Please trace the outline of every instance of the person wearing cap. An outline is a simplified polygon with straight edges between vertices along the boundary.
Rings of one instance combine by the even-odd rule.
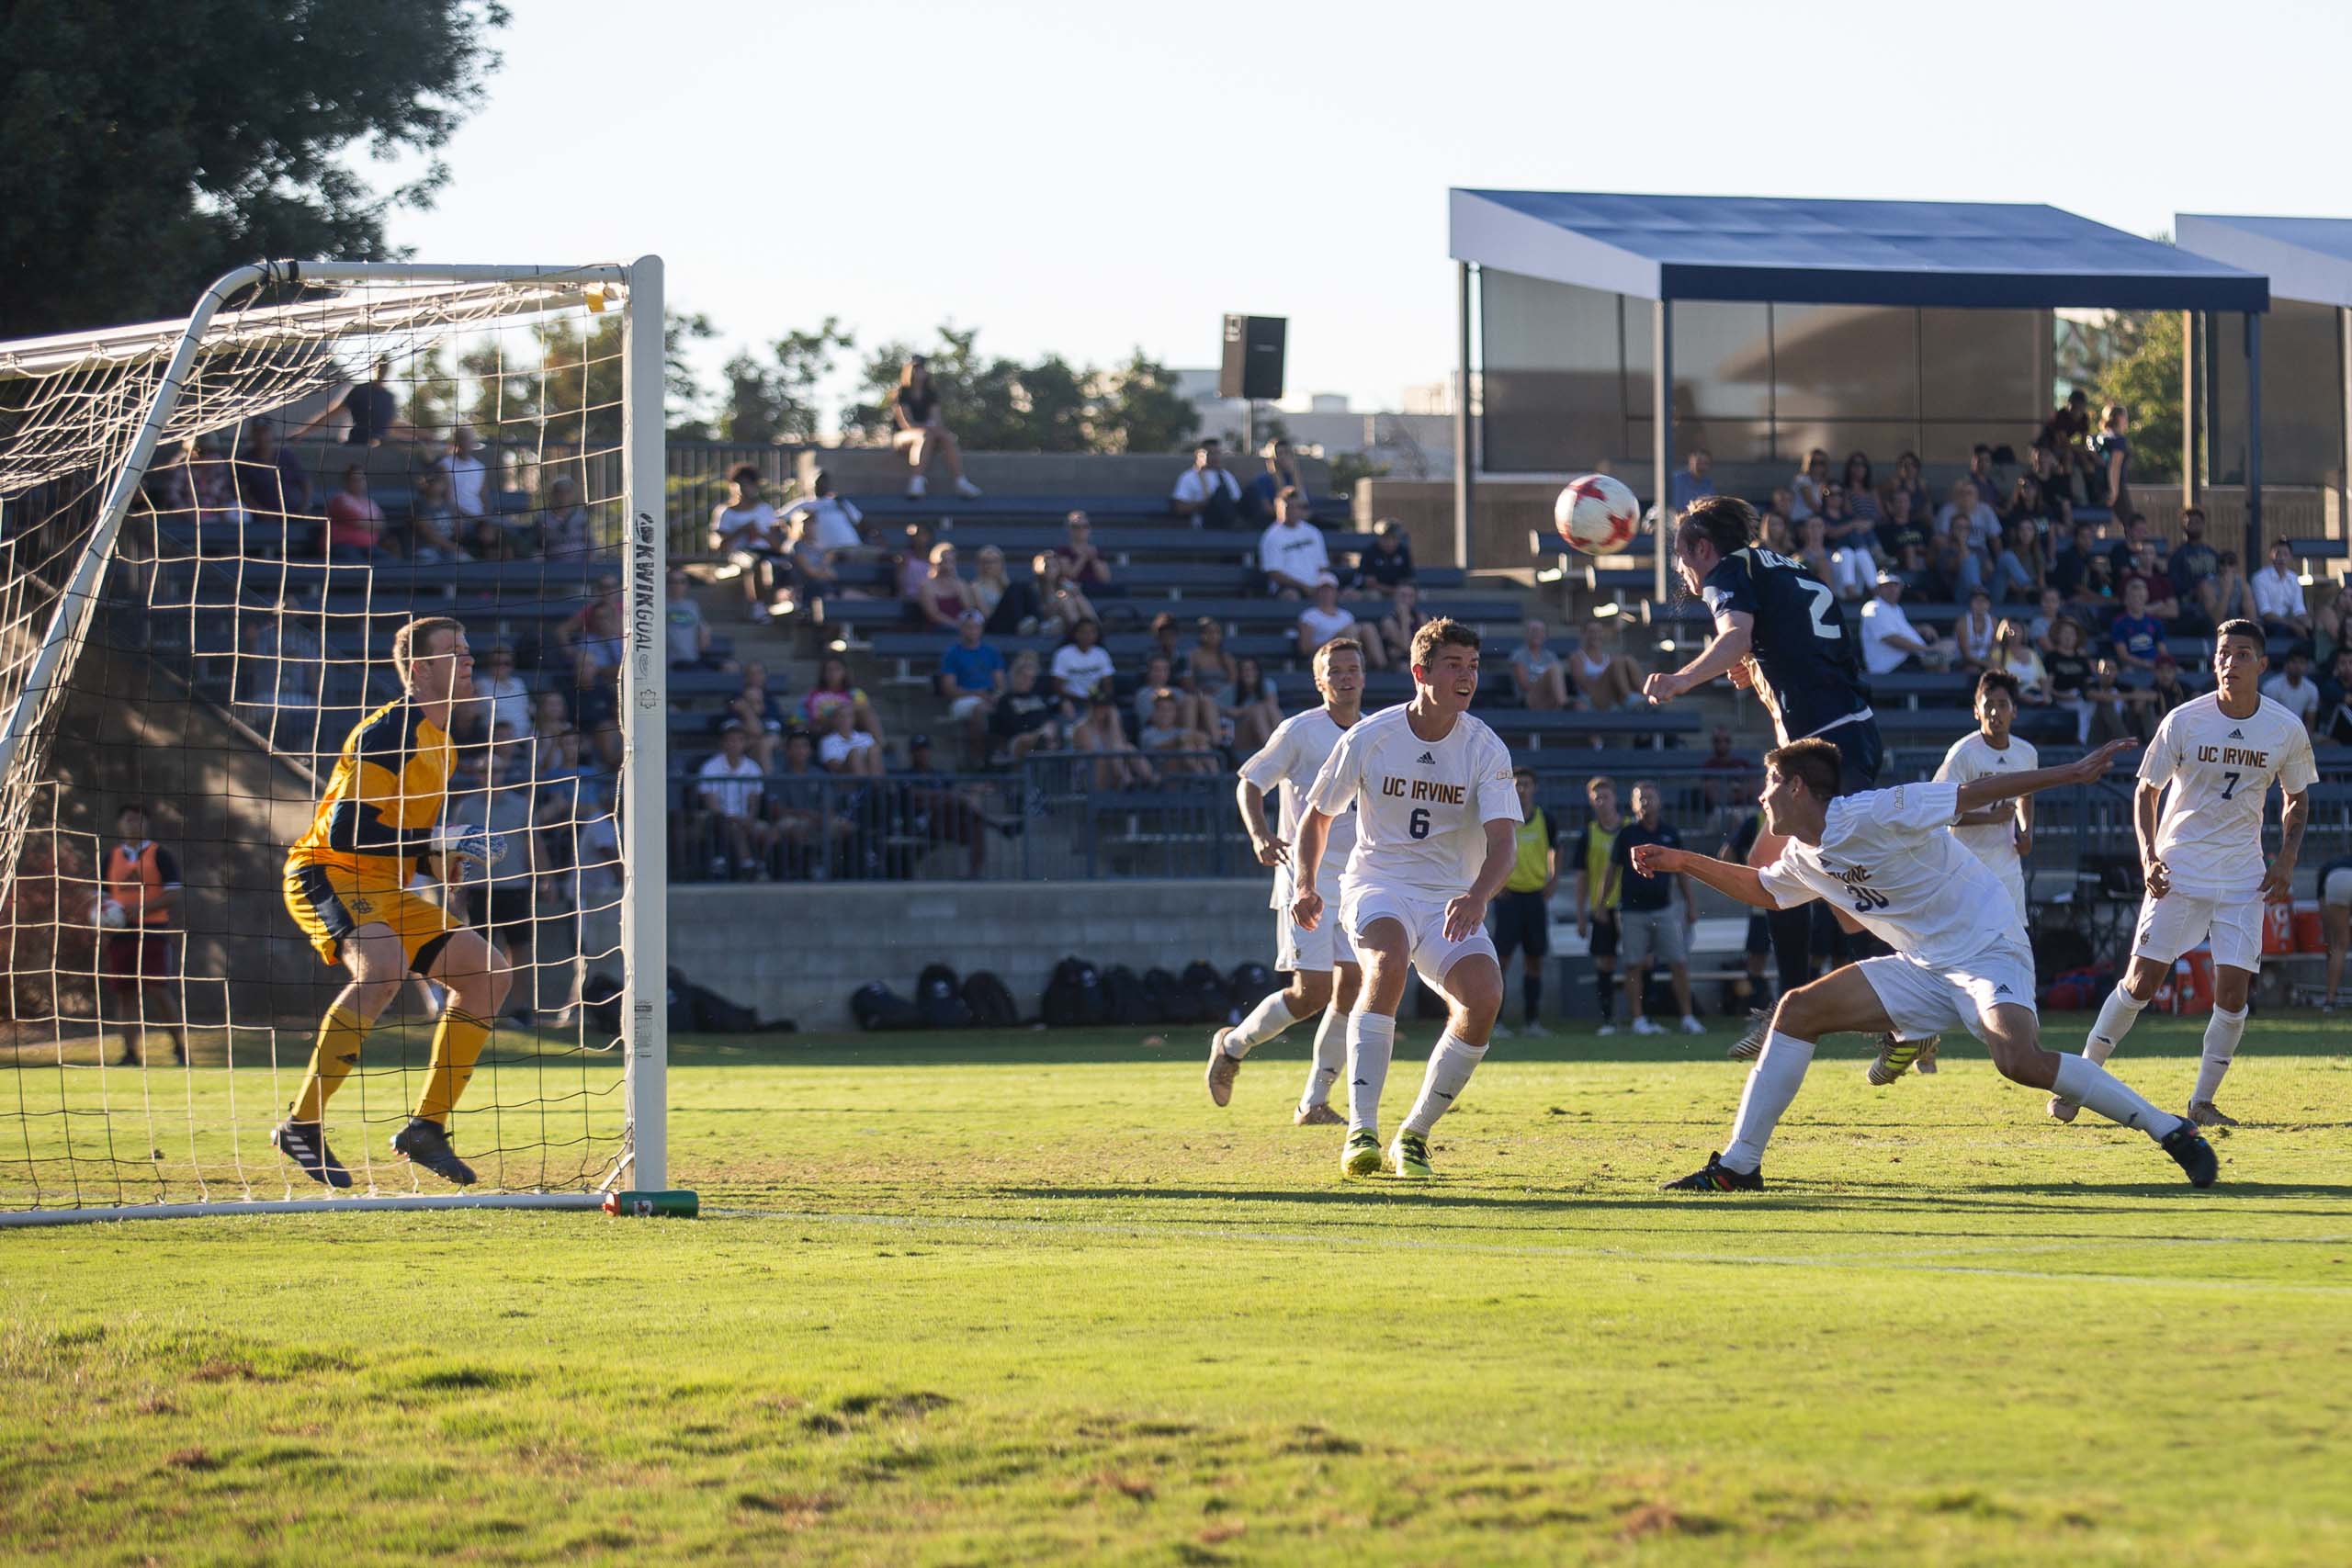
[[[766,878],[767,855],[775,840],[775,828],[763,816],[764,771],[748,753],[749,732],[740,720],[729,719],[720,729],[720,750],[705,761],[698,772],[696,794],[703,818],[701,829],[710,846],[710,874],[717,879]]]
[[[1900,605],[1903,581],[1894,571],[1883,570],[1876,575],[1876,593],[1863,607],[1861,617],[1861,652],[1866,671],[1873,676],[1891,673],[1915,659],[1925,669],[1940,670],[1950,663],[1951,650],[1931,627],[1915,627]]]
[[[1409,543],[1401,525],[1394,519],[1384,519],[1374,524],[1373,547],[1362,553],[1358,560],[1359,585],[1363,591],[1393,597],[1399,588],[1415,583],[1416,570]]]
[[[1001,653],[983,640],[984,618],[978,609],[966,610],[959,618],[958,640],[941,654],[936,682],[940,695],[948,700],[948,716],[963,728],[967,758],[977,761],[984,756],[988,718],[1004,687],[1007,665]]]

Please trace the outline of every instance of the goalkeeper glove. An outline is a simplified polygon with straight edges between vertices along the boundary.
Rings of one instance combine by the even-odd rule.
[[[494,866],[505,858],[508,849],[505,837],[471,825],[450,824],[434,829],[432,843],[435,853],[474,863],[484,869]]]

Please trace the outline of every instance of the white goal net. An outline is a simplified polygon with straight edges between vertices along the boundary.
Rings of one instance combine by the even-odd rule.
[[[662,919],[665,694],[661,265],[536,267],[303,263],[243,268],[212,287],[187,320],[0,344],[0,1222],[330,1202],[586,1204],[609,1189],[665,1186]]]

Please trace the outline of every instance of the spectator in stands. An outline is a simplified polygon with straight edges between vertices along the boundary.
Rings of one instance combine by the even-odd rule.
[[[450,432],[447,453],[438,460],[437,467],[447,479],[450,505],[459,516],[469,520],[491,513],[486,499],[487,470],[479,455],[479,442],[469,427],[458,424]]]
[[[1263,525],[1275,518],[1277,499],[1284,488],[1295,489],[1304,496],[1309,490],[1289,440],[1278,438],[1268,443],[1263,450],[1265,471],[1252,479],[1243,499],[1248,518]]]
[[[1711,733],[1709,754],[1699,761],[1702,779],[1702,795],[1711,813],[1745,802],[1747,808],[1753,809],[1753,762],[1735,750],[1730,729],[1718,726]]]
[[[1840,600],[1860,600],[1868,594],[1881,567],[1874,547],[1874,534],[1871,527],[1845,514],[1842,490],[1833,484],[1823,491],[1823,512],[1810,522],[1818,522],[1830,550],[1831,573],[1828,582]]]
[[[2064,450],[2038,443],[2032,453],[2033,474],[2054,530],[2071,530],[2076,487],[2080,479]]]
[[[1578,649],[1566,660],[1569,683],[1591,712],[1637,711],[1647,705],[1641,694],[1644,674],[1632,658],[1618,649],[1613,622],[1592,618],[1578,630]]]
[[[1784,556],[1793,555],[1794,545],[1787,520],[1778,513],[1768,512],[1759,515],[1757,529],[1757,541],[1764,547]]]
[[[2168,653],[2162,653],[2155,660],[2148,692],[2147,714],[2151,728],[2171,711],[2195,695],[2182,678],[2179,662]]]
[[[2217,569],[2211,581],[2211,615],[2216,626],[2223,621],[2237,618],[2259,620],[2256,600],[2236,552],[2223,549],[2219,555]]]
[[[1139,750],[1146,753],[1207,753],[1213,743],[1208,734],[1185,725],[1180,715],[1180,694],[1164,686],[1149,690],[1149,715],[1139,729]],[[1194,755],[1164,762],[1162,767],[1170,776],[1210,773],[1216,764],[1206,755]]]
[[[1840,481],[1840,488],[1845,491],[1847,509],[1850,514],[1875,528],[1883,520],[1884,511],[1879,495],[1872,482],[1872,468],[1867,454],[1858,449],[1849,454]]]
[[[829,773],[860,777],[880,777],[884,772],[884,751],[872,734],[858,728],[854,705],[838,704],[827,715],[829,728],[818,737],[817,752],[819,761]]]
[[[2092,682],[2084,694],[2088,712],[2088,727],[2082,739],[2084,744],[2102,745],[2114,739],[2132,739],[2145,745],[2154,728],[2145,715],[2144,693],[2129,691],[2119,684],[2119,673],[2114,660],[2100,657],[2094,661]]]
[[[1221,702],[1217,695],[1234,684],[1237,672],[1233,658],[1224,650],[1224,627],[1221,622],[1204,615],[1195,622],[1196,642],[1187,654],[1182,670],[1195,690],[1210,696],[1213,702]]]
[[[986,545],[977,553],[975,575],[969,586],[976,605],[987,621],[989,631],[1017,630],[1022,615],[1013,613],[1007,626],[997,626],[998,614],[1015,587],[1007,575],[1003,552],[999,546]],[[1029,606],[1025,615],[1034,624],[1035,618],[1034,595],[1023,585]]]
[[[924,355],[911,355],[901,369],[891,409],[894,424],[892,445],[906,455],[910,472],[905,493],[910,498],[921,498],[926,493],[925,468],[934,451],[944,457],[958,496],[977,499],[982,492],[966,478],[956,438],[944,423],[943,402],[932,381]]]
[[[1342,636],[1355,638],[1362,646],[1364,663],[1369,670],[1385,670],[1388,660],[1377,627],[1358,621],[1353,613],[1340,604],[1338,584],[1328,577],[1314,587],[1314,602],[1300,612],[1294,637],[1300,660],[1311,660],[1316,651],[1327,642]]]
[[[2268,565],[2255,574],[2251,585],[2258,615],[2268,637],[2301,641],[2311,637],[2312,622],[2290,547],[2283,539],[2271,544]]]
[[[1006,762],[1017,764],[1034,751],[1058,749],[1066,716],[1060,705],[1051,695],[1037,690],[1038,661],[1034,654],[1023,650],[1012,662],[1008,671],[1006,691],[990,710],[988,728],[995,750]]]
[[[1005,685],[1007,663],[1001,653],[983,641],[984,617],[977,608],[966,611],[959,621],[958,640],[941,655],[937,682],[938,693],[948,702],[948,716],[962,728],[967,757],[978,761],[986,755],[985,733],[989,716]]]
[[[2103,411],[2101,431],[2090,445],[2102,484],[2100,492],[2114,516],[2129,517],[2133,510],[2130,488],[2130,411],[2122,404],[2108,404]]]
[[[409,525],[412,558],[417,565],[452,563],[470,558],[458,541],[464,527],[447,500],[447,479],[436,468],[417,475]]]
[[[1927,570],[1919,577],[1918,587],[1923,596],[1932,601],[1957,601],[1982,584],[1981,563],[1965,543],[1966,520],[1957,518],[1931,532]]]
[[[673,570],[668,572],[664,613],[667,652],[672,670],[733,671],[733,661],[711,652],[712,635],[696,601],[691,596],[689,581],[684,570]]]
[[[2086,616],[2100,619],[2109,616],[2120,601],[2120,592],[2114,577],[2111,558],[2106,552],[2094,549],[2084,562],[2084,576],[2073,597],[2073,602],[2083,608]]]
[[[1877,545],[1889,568],[1905,576],[1911,582],[1928,567],[1928,526],[1913,511],[1913,491],[1890,488],[1883,499],[1884,514],[1876,530]]]
[[[1820,513],[1823,491],[1830,482],[1828,456],[1825,450],[1815,447],[1808,455],[1804,464],[1792,478],[1790,486],[1792,498],[1792,522],[1801,523]]]
[[[2260,684],[2260,694],[2288,708],[2308,729],[2319,716],[2321,705],[2318,685],[2308,677],[2309,660],[2306,653],[2300,646],[2288,650],[2281,671],[2267,677]]]
[[[1779,517],[1790,530],[1792,537],[1797,534],[1798,520],[1793,517],[1794,502],[1793,491],[1788,485],[1773,487],[1770,495],[1770,502],[1766,514]]]
[[[930,575],[933,536],[930,527],[918,522],[905,525],[901,548],[896,563],[897,594],[911,618],[919,615],[917,604],[924,580]]]
[[[1401,525],[1393,519],[1382,519],[1374,525],[1374,545],[1358,558],[1359,587],[1365,592],[1394,596],[1399,589],[1415,585],[1416,572],[1409,542]]]
[[[729,719],[720,733],[721,750],[706,760],[699,770],[696,793],[703,816],[702,829],[712,845],[710,870],[713,876],[766,880],[766,861],[776,831],[763,815],[765,773],[760,763],[749,754],[747,732],[741,723]]]
[[[1864,665],[1869,675],[1884,675],[1906,667],[1942,671],[1951,661],[1951,647],[1940,640],[1933,626],[1914,626],[1901,606],[1902,581],[1893,572],[1882,572],[1877,579],[1876,593],[1862,608],[1860,639]]]
[[[745,728],[750,752],[765,771],[775,766],[775,755],[789,727],[786,711],[771,685],[765,664],[750,660],[743,665],[741,688],[729,702],[719,724],[733,720]]]
[[[2037,445],[2062,454],[2070,448],[2086,442],[2090,432],[2090,417],[2087,411],[2087,396],[2081,389],[2070,390],[2065,400],[2055,408],[2037,436]]]
[[[1377,624],[1383,646],[1399,659],[1408,659],[1413,637],[1422,625],[1433,618],[1418,604],[1418,585],[1408,581],[1396,584],[1390,598],[1388,611]]]
[[[1234,679],[1216,696],[1221,716],[1231,728],[1232,742],[1238,750],[1250,755],[1262,749],[1283,717],[1274,682],[1264,674],[1259,660],[1245,655],[1236,661]]]
[[[1222,468],[1218,441],[1206,437],[1195,446],[1193,465],[1176,480],[1171,496],[1171,509],[1177,516],[1193,519],[1195,526],[1231,528],[1241,520],[1240,490],[1233,476]]]
[[[2067,603],[2078,602],[2085,590],[2089,575],[2090,563],[2100,557],[2096,545],[2095,531],[2090,524],[2077,521],[2065,536],[2063,547],[2053,556],[2044,584],[2054,588]]]
[[[1972,679],[1992,664],[1996,657],[1998,626],[1992,613],[1992,597],[1984,588],[1972,592],[1962,617],[1954,624],[1952,640],[1958,667]]]
[[[2093,677],[2092,660],[2085,654],[2085,635],[2081,624],[2069,616],[2062,616],[2052,624],[2051,649],[2045,660],[2052,705],[2072,714],[2076,721],[2076,741],[2079,745],[2088,731],[2091,712],[2086,696]]]
[[[1172,677],[1181,661],[1182,655],[1175,616],[1170,612],[1161,611],[1155,615],[1148,627],[1149,642],[1147,649],[1147,657],[1160,657],[1166,660]],[[1154,683],[1180,683],[1172,680]]]
[[[826,774],[813,764],[816,739],[807,730],[794,729],[786,735],[782,765],[776,770],[769,787],[777,838],[790,851],[788,874],[804,875],[837,850],[845,850],[856,833],[855,824],[839,810],[836,792],[829,785]]]
[[[1834,551],[1857,550],[1869,557],[1874,538],[1874,525],[1849,511],[1848,495],[1842,484],[1833,482],[1825,486],[1821,491],[1820,517],[1824,526],[1825,540]]]
[[[770,556],[781,549],[782,533],[776,511],[764,496],[761,472],[755,465],[743,462],[730,471],[728,497],[714,508],[707,537],[712,550],[733,557],[738,550]],[[738,562],[749,569],[756,560]]]
[[[853,502],[837,496],[835,481],[829,471],[819,469],[812,477],[810,495],[790,503],[782,515],[783,523],[797,525],[805,535],[812,532],[818,547],[829,552],[871,549],[864,525],[864,513]],[[756,488],[757,471],[745,465],[736,474],[751,473]]]
[[[1317,585],[1326,581],[1337,585],[1323,534],[1307,520],[1305,497],[1295,490],[1287,490],[1277,498],[1277,520],[1262,533],[1257,554],[1258,566],[1264,574],[1269,592],[1290,600],[1311,595]]]
[[[2030,525],[2038,535],[2048,530],[2053,522],[2039,479],[2031,473],[2019,473],[2014,481],[2007,503],[1999,510],[2006,537],[2021,523]]]
[[[1686,454],[1684,468],[1673,475],[1670,489],[1670,506],[1677,513],[1686,510],[1699,500],[1715,494],[1715,487],[1709,474],[1712,455],[1703,447],[1694,446]]]
[[[1974,482],[1963,478],[1953,485],[1950,501],[1936,513],[1939,527],[1949,530],[1954,518],[1965,520],[1964,547],[1973,554],[1987,555],[2000,533],[1999,518]]]
[[[1064,635],[1081,621],[1099,621],[1100,617],[1087,595],[1063,577],[1059,556],[1049,550],[1040,552],[1033,558],[1031,592],[1035,595],[1038,611],[1036,630],[1046,635]]]
[[[463,557],[474,561],[502,562],[523,558],[512,532],[493,515],[469,521],[458,520],[457,538]],[[430,476],[446,491],[446,481],[436,473]]]
[[[2220,553],[2204,539],[2207,519],[2201,507],[2190,506],[2184,510],[2181,520],[2182,541],[2167,556],[2164,568],[2178,607],[2175,621],[2180,632],[2196,635],[2209,635],[2219,623],[2213,614],[2212,583],[2220,570]]]
[[[248,537],[265,543],[281,556],[292,553],[293,544],[312,536],[311,488],[308,472],[297,455],[277,442],[276,428],[266,417],[252,420],[244,429],[243,446],[229,473],[238,505],[245,514]]]
[[[1110,651],[1101,645],[1101,623],[1088,617],[1078,621],[1069,629],[1067,639],[1054,653],[1050,671],[1056,694],[1079,710],[1111,697],[1116,674]]]
[[[1112,570],[1105,558],[1092,541],[1091,519],[1083,510],[1072,510],[1066,518],[1066,541],[1056,547],[1055,553],[1061,558],[1064,578],[1082,590],[1091,586],[1106,586],[1112,581]]]
[[[534,774],[543,774],[552,767],[562,737],[572,732],[574,728],[564,695],[559,691],[542,691],[534,700],[530,732]]]
[[[2024,626],[2014,618],[2001,620],[1996,633],[1996,652],[1993,667],[2005,671],[2018,680],[2020,687],[2019,701],[2030,705],[2046,705],[2050,700],[2047,671]]]
[[[914,602],[923,624],[933,629],[953,632],[957,628],[965,612],[978,607],[957,572],[957,554],[954,544],[942,541],[930,552],[928,574],[918,585]]]
[[[2160,619],[2150,614],[2146,581],[2136,574],[2124,583],[2121,612],[2109,623],[2107,635],[2113,657],[2121,670],[2145,671],[2153,669],[2156,658],[2165,649],[2165,628]]]
[[[2338,648],[2328,677],[2320,682],[2320,716],[2312,727],[2315,739],[2324,744],[2352,747],[2352,648]]]
[[[348,423],[342,440],[345,445],[374,448],[391,436],[398,423],[398,398],[390,384],[391,360],[389,355],[377,358],[370,381],[346,383],[320,412],[289,434],[288,440],[301,439],[339,412],[346,415]]]
[[[1645,994],[1651,964],[1663,960],[1668,965],[1683,1032],[1694,1034],[1705,1032],[1691,1010],[1689,961],[1690,939],[1697,919],[1686,879],[1677,874],[1646,875],[1634,867],[1631,851],[1640,844],[1681,845],[1679,831],[1662,819],[1663,793],[1654,781],[1636,782],[1633,795],[1634,816],[1616,834],[1604,882],[1603,901],[1616,897],[1627,1009],[1633,1032],[1647,1035],[1665,1033],[1665,1029],[1645,1015]],[[1674,912],[1674,893],[1681,892],[1679,916]]]
[[[397,559],[387,541],[384,513],[370,495],[365,468],[356,463],[345,467],[341,488],[326,503],[328,559],[346,563],[383,562]]]
[[[472,678],[473,699],[484,714],[490,730],[503,724],[515,738],[528,735],[533,728],[531,702],[526,684],[515,672],[515,659],[512,647],[498,641],[483,651]]]
[[[1996,503],[2004,491],[2002,479],[1996,467],[1996,452],[1988,444],[1979,443],[1973,447],[1967,477],[1977,490],[1980,500],[1989,504]]]
[[[1524,623],[1522,643],[1510,653],[1509,662],[1517,694],[1523,706],[1535,711],[1557,711],[1570,705],[1565,665],[1548,646],[1548,627],[1543,620],[1531,618]]]
[[[2115,579],[2119,601],[2132,581],[2142,583],[2148,602],[2148,614],[2162,621],[2169,622],[2177,616],[2180,607],[2163,561],[2161,549],[2143,516],[2136,513],[2128,521],[2126,541],[2109,555],[2114,562]]]
[[[548,559],[579,558],[592,553],[594,546],[590,511],[580,502],[578,484],[570,475],[559,474],[549,483],[546,504],[538,525],[540,554]]]
[[[840,656],[828,654],[820,660],[818,680],[800,703],[803,716],[811,732],[811,747],[815,745],[815,735],[831,728],[830,715],[837,706],[850,705],[855,716],[857,728],[873,736],[879,744],[883,733],[865,692],[851,683],[846,662]]]
[[[1092,771],[1091,787],[1097,791],[1120,790],[1148,786],[1158,782],[1158,773],[1126,738],[1116,704],[1106,700],[1093,703],[1080,717],[1072,728],[1071,742],[1074,750],[1095,755],[1098,760]]]
[[[1836,566],[1826,541],[1824,526],[1818,515],[1810,515],[1797,524],[1799,544],[1794,557],[1812,575],[1824,583],[1831,583],[1836,576]]]
[[[2059,590],[2055,587],[2045,585],[2038,598],[2037,610],[2027,626],[2028,638],[2040,652],[2047,653],[2052,648],[2051,636],[2058,620],[2071,618]]]
[[[959,786],[934,767],[929,736],[917,734],[910,738],[908,765],[895,776],[901,781],[896,792],[902,831],[936,845],[960,845],[967,851],[967,874],[975,879],[984,875],[989,819],[980,807],[985,786],[975,784]]]
[[[2346,634],[2347,616],[2352,616],[2352,594],[2339,585],[2317,604],[2312,612],[2312,649],[2315,666],[2332,666],[2336,654],[2348,645]]]
[[[1188,677],[1178,674],[1179,660],[1156,647],[1148,658],[1145,680],[1136,696],[1136,717],[1139,726],[1149,718],[1148,694],[1165,688],[1173,693],[1177,706],[1177,720],[1182,727],[1214,738],[1222,735],[1222,722],[1214,699],[1193,685]]]

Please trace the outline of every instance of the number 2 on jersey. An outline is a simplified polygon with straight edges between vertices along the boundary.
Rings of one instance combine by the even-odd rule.
[[[1831,640],[1841,640],[1843,632],[1828,624],[1826,617],[1827,610],[1834,603],[1834,592],[1828,585],[1808,576],[1799,579],[1799,584],[1808,595],[1813,628],[1815,636]]]

